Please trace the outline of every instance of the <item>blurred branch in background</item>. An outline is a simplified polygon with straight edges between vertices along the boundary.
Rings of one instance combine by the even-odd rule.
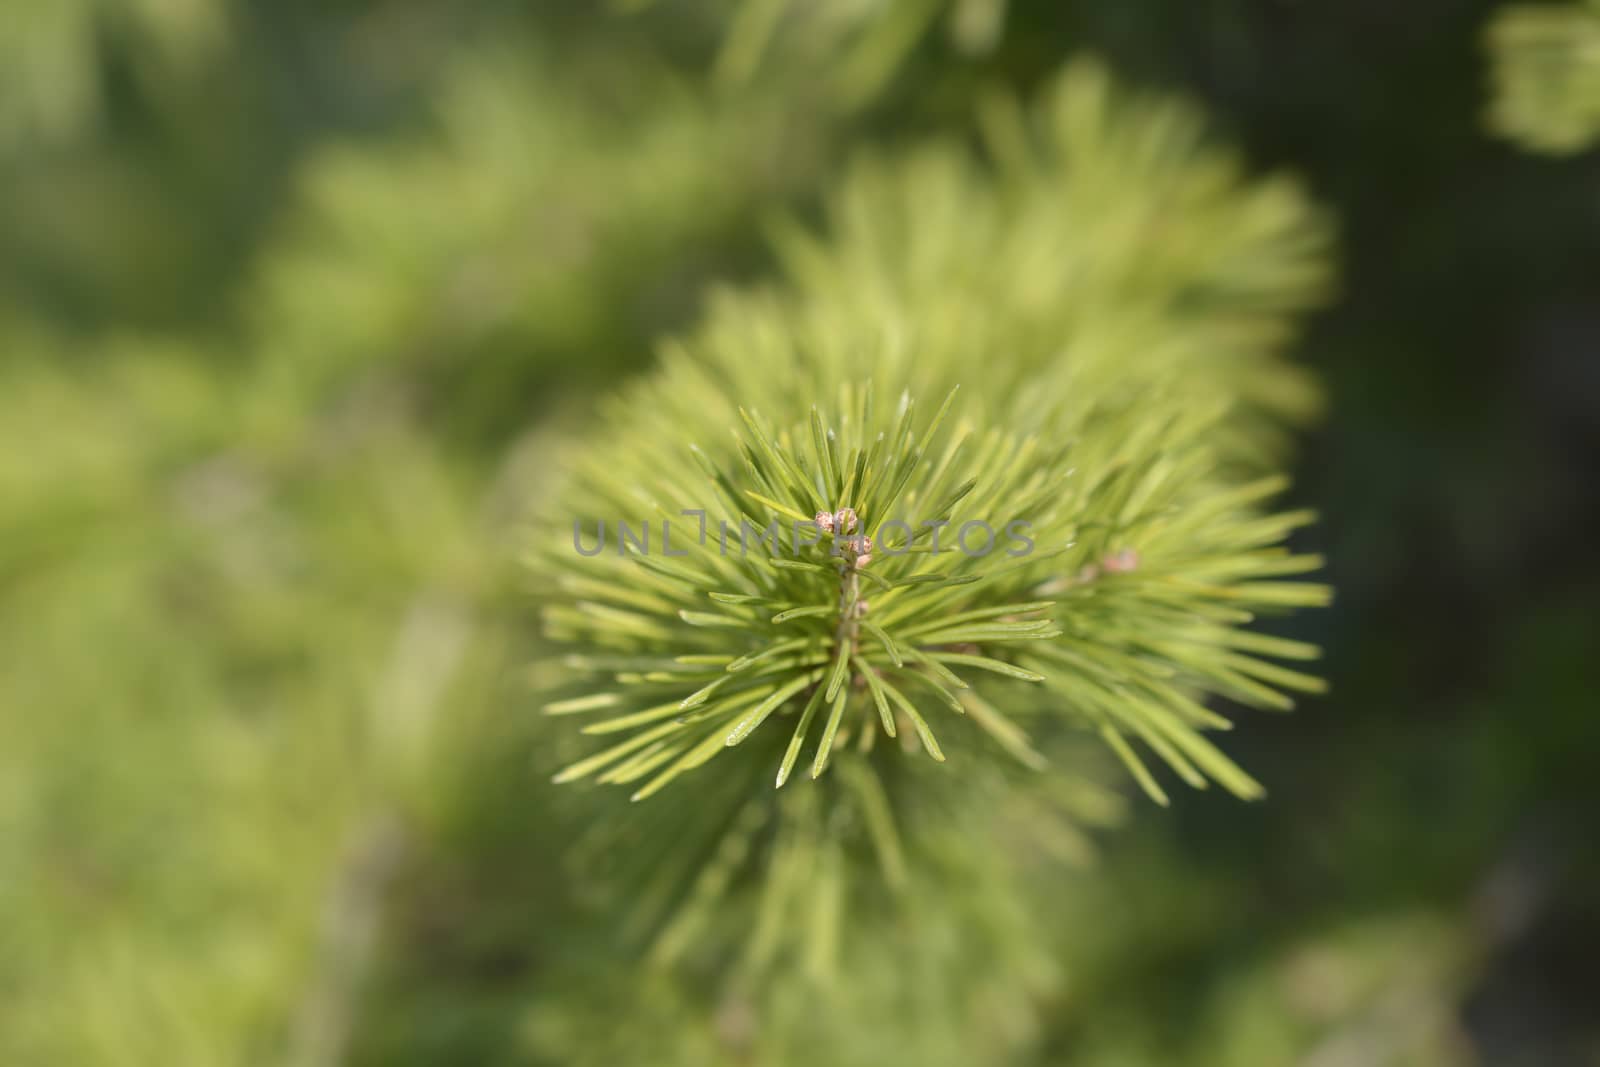
[[[49,4],[12,0],[0,6],[0,144],[15,146],[32,142],[60,142],[91,134],[103,119],[107,103],[107,60],[113,56],[128,65],[125,72],[154,93],[171,92],[170,82],[191,74],[224,47],[230,28],[226,6],[209,0],[55,0]]]
[[[650,56],[616,50],[596,72],[568,56],[557,64],[527,50],[469,48],[450,63],[437,86],[428,130],[381,144],[352,140],[324,146],[306,158],[297,180],[293,214],[263,251],[257,277],[238,299],[244,317],[271,348],[263,368],[292,387],[317,393],[333,382],[367,374],[408,385],[430,426],[472,443],[493,443],[559,401],[562,387],[592,387],[643,362],[652,334],[693,307],[708,273],[738,261],[755,217],[804,189],[826,159],[828,128],[819,118],[755,93],[721,107]]]
[[[1497,12],[1486,34],[1491,55],[1494,97],[1488,121],[1496,133],[1533,151],[1564,155],[1587,148],[1600,138],[1600,2],[1587,0],[1556,5],[1514,5]]]

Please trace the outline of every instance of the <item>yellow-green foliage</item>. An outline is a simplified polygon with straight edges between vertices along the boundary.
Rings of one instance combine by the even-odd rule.
[[[1252,616],[1326,600],[1282,539],[1307,516],[1271,508],[1288,434],[1318,406],[1307,376],[1281,357],[1300,313],[1328,292],[1328,227],[1291,181],[1249,178],[1187,106],[1118,90],[1096,64],[1075,65],[1026,110],[996,99],[981,110],[982,150],[957,139],[860,159],[821,196],[823,226],[776,225],[779,280],[722,294],[649,378],[617,393],[602,420],[586,424],[582,392],[644,361],[644,337],[689,315],[704,276],[742,264],[758,215],[813,198],[847,113],[873,96],[942,19],[969,55],[992,45],[1002,3],[752,4],[697,45],[715,68],[689,76],[650,49],[619,46],[606,62],[553,31],[543,49],[425,42],[434,101],[417,125],[341,134],[307,155],[225,307],[181,335],[63,330],[9,307],[0,326],[0,822],[0,961],[0,1063],[336,1063],[359,1031],[471,1027],[449,1012],[361,1016],[366,971],[459,951],[526,952],[535,962],[495,991],[526,1024],[494,1053],[561,1063],[989,1063],[1038,1043],[1064,982],[1059,879],[1123,813],[1123,778],[1098,735],[1157,800],[1174,780],[1260,793],[1211,739],[1229,723],[1205,698],[1280,708],[1317,681],[1280,665],[1316,651],[1251,630]],[[167,76],[213,60],[238,27],[222,3],[6,4],[20,31],[0,43],[0,137],[35,146],[92,132],[108,45],[154,99]],[[842,567],[815,547],[796,559],[577,559],[569,549],[572,518],[676,523],[679,506],[783,527],[846,506],[881,537],[874,560]],[[484,918],[444,857],[447,819],[491,807],[489,881],[522,863],[555,889]],[[895,552],[879,522],[904,517],[1029,521],[1037,552],[1023,559]],[[96,272],[119,246],[112,197],[61,195]],[[532,656],[561,718],[517,725],[513,665]],[[527,762],[626,781],[627,791],[528,785]],[[543,513],[532,572],[506,567],[524,503]],[[527,577],[561,650],[534,638]],[[429,933],[435,910],[482,924]],[[586,762],[615,742],[639,745],[607,763]]]
[[[461,677],[483,672],[496,646],[483,638],[494,556],[484,557],[472,487],[391,411],[298,412],[293,442],[252,433],[248,384],[220,382],[191,349],[139,339],[118,340],[75,369],[60,344],[34,331],[13,331],[0,422],[0,579],[4,584],[0,653],[0,822],[6,912],[29,919],[8,925],[0,971],[0,1058],[17,1063],[159,1062],[202,1065],[262,1062],[281,1053],[319,971],[325,903],[351,842],[374,811],[401,803]]]
[[[786,284],[723,295],[700,330],[665,347],[662,369],[620,396],[585,440],[567,491],[551,507],[532,556],[550,637],[570,651],[549,669],[552,713],[593,739],[552,741],[574,756],[557,781],[596,777],[643,802],[598,829],[632,913],[665,959],[743,959],[755,974],[779,960],[812,974],[853,973],[953,920],[1026,910],[1027,881],[1004,872],[1051,834],[1069,840],[1105,806],[1074,738],[1099,734],[1155,800],[1167,798],[1142,749],[1197,789],[1213,781],[1246,798],[1261,790],[1207,739],[1229,721],[1201,704],[1212,693],[1268,709],[1292,706],[1284,690],[1319,690],[1318,680],[1270,661],[1313,659],[1316,649],[1252,632],[1253,615],[1327,602],[1326,588],[1293,579],[1320,565],[1281,544],[1306,515],[1271,511],[1273,434],[1309,406],[1303,379],[1279,361],[1293,315],[1325,291],[1325,229],[1289,184],[1246,182],[1226,155],[1205,146],[1187,109],[1121,97],[1095,66],[1069,71],[1026,116],[1000,105],[991,112],[991,162],[949,145],[861,167],[832,200],[833,229],[819,239],[788,234]],[[980,519],[1002,532],[1013,519],[1030,523],[1031,553],[957,551],[956,530]],[[998,828],[1013,792],[1038,797],[1026,845]],[[647,551],[619,549],[617,522],[653,527]],[[818,517],[837,514],[834,535],[796,550]],[[976,835],[987,858],[944,867]],[[950,521],[939,551],[922,522]],[[1080,793],[1043,800],[1063,780]]]
[[[1489,123],[1496,133],[1534,151],[1565,155],[1589,147],[1600,134],[1600,2],[1588,1],[1556,5],[1513,5],[1497,13],[1487,32],[1491,55],[1493,92]]]
[[[454,426],[453,412],[469,413],[477,436],[518,426],[566,385],[618,372],[637,362],[651,331],[682,303],[700,275],[694,256],[708,257],[759,204],[782,198],[816,169],[821,149],[816,123],[783,117],[759,94],[735,107],[713,107],[695,87],[641,53],[588,70],[580,64],[537,62],[513,50],[471,48],[443,73],[430,129],[379,147],[357,140],[324,148],[306,164],[298,183],[296,207],[243,300],[243,312],[274,345],[271,373],[304,392],[363,373],[412,381],[429,413]]]
[[[23,137],[56,140],[77,134],[98,118],[104,106],[103,53],[109,40],[135,56],[134,74],[154,82],[190,67],[215,52],[229,30],[227,6],[218,0],[52,0],[48,3],[33,3],[28,0],[7,0],[0,4],[0,144]]]

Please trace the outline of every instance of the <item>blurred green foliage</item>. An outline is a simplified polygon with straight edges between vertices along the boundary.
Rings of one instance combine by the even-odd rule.
[[[1489,3],[1346,4],[957,2],[436,5],[413,0],[0,1],[0,915],[0,1061],[8,1064],[997,1062],[1099,1064],[1594,1063],[1600,1042],[1585,981],[1599,943],[1593,848],[1595,509],[1596,163],[1524,160],[1485,136],[1480,116],[1525,145],[1572,152],[1592,134],[1586,7],[1511,8],[1491,24]],[[1264,779],[1272,798],[1249,808],[1204,797],[1059,846],[1093,867],[995,866],[974,845],[995,823],[952,824],[949,886],[1004,884],[905,943],[847,960],[848,989],[787,988],[758,1016],[736,987],[639,965],[640,942],[572,856],[613,813],[598,796],[546,784],[561,755],[538,720],[526,670],[538,645],[517,555],[526,513],[553,492],[602,390],[647,363],[653,339],[697,320],[706,281],[768,274],[767,222],[791,213],[910,242],[927,231],[917,205],[875,186],[871,161],[838,193],[845,158],[931,133],[964,138],[996,89],[1023,94],[1086,49],[1135,82],[1182,88],[1243,146],[1241,169],[1294,168],[1339,217],[1347,251],[1341,305],[1320,319],[1301,350],[1330,385],[1329,421],[1305,451],[1298,496],[1326,515],[1306,548],[1329,550],[1341,606],[1290,633],[1328,645],[1334,694],[1288,722],[1245,723],[1231,749]],[[1113,294],[1157,266],[1187,263],[1248,310],[1257,261],[1248,218],[1188,244],[1116,239],[1147,212],[1133,160],[1088,159],[1090,225],[1053,236],[1102,249]],[[835,274],[781,227],[775,260],[821,291]],[[1305,412],[1309,395],[1298,375],[1260,377],[1263,400]],[[1037,845],[1027,811],[998,813],[1023,861]],[[1241,324],[1237,352],[1287,343]]]
[[[1600,4],[1590,3],[1560,6],[1536,5],[1512,6],[1499,13],[1490,25],[1487,36],[1492,58],[1495,94],[1488,121],[1498,133],[1535,151],[1567,154],[1588,147],[1600,134]]]

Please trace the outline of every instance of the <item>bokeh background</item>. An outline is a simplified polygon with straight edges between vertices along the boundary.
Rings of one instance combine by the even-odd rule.
[[[1600,159],[1567,136],[1554,156],[1496,137],[1489,30],[1503,6],[1476,0],[1199,0],[1181,5],[1144,0],[660,0],[613,4],[438,4],[409,0],[2,0],[0,26],[0,1062],[16,1065],[602,1063],[596,1033],[674,1005],[647,977],[607,978],[608,932],[579,926],[559,868],[563,799],[528,768],[538,719],[525,668],[537,634],[517,556],[520,524],[601,394],[650,364],[654,340],[694,322],[709,286],[770,271],[764,228],[783,213],[807,219],[847,158],[969,128],[983,93],[1034,87],[1076,54],[1098,54],[1127,82],[1192,97],[1255,170],[1297,174],[1339,224],[1341,290],[1295,348],[1327,385],[1326,417],[1302,442],[1293,498],[1323,515],[1303,544],[1328,555],[1338,605],[1295,621],[1295,635],[1323,643],[1332,692],[1288,717],[1246,716],[1229,749],[1270,788],[1260,805],[1193,793],[1166,812],[1138,805],[1062,899],[1083,933],[1062,950],[1066,980],[1028,1062],[1068,1064],[1600,1064],[1593,962],[1600,957],[1600,706],[1600,494]],[[550,960],[587,939],[607,1002],[568,1004]]]

